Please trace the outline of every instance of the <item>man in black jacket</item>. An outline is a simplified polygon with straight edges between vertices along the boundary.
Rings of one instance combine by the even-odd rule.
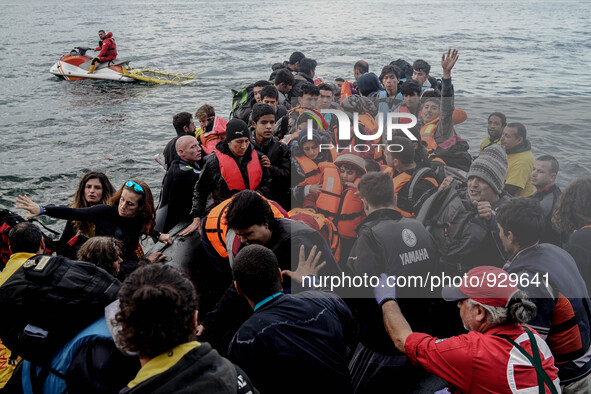
[[[546,230],[540,240],[543,243],[551,243],[561,247],[562,243],[560,234],[553,229],[551,220],[554,207],[558,200],[562,192],[555,182],[557,174],[559,170],[559,163],[552,155],[542,155],[536,159],[533,170],[531,174],[531,183],[535,186],[537,190],[531,197],[539,201],[544,213],[546,220]]]
[[[189,215],[192,207],[192,192],[197,181],[201,170],[197,163],[201,158],[201,148],[197,140],[192,136],[187,135],[179,137],[175,145],[179,159],[175,160],[171,163],[163,180],[162,192],[160,202],[157,213],[157,225],[161,231],[166,232],[173,228],[177,223],[191,219]]]
[[[295,295],[283,294],[282,278],[277,259],[272,251],[260,245],[250,245],[241,250],[236,257],[232,268],[235,288],[248,302],[254,313],[240,328],[230,344],[229,358],[244,369],[261,393],[281,392],[286,393],[300,393],[308,391],[318,393],[352,393],[348,368],[347,346],[345,338],[351,319],[351,313],[343,300],[330,292],[308,291]],[[301,376],[305,379],[285,379],[285,370],[293,376]]]
[[[245,190],[235,195],[226,212],[226,218],[229,230],[226,239],[226,243],[232,243],[230,231],[240,240],[239,250],[247,245],[256,244],[263,245],[274,253],[279,263],[279,268],[283,271],[288,271],[292,269],[292,264],[296,266],[299,259],[300,247],[304,246],[306,257],[312,249],[322,252],[322,258],[326,263],[320,272],[327,275],[337,275],[341,272],[334,259],[329,247],[321,234],[301,222],[282,218],[275,218],[269,204],[256,192]],[[228,348],[229,341],[240,326],[252,313],[252,309],[244,299],[237,294],[236,289],[231,285],[216,306],[206,317],[199,328],[198,333],[206,335],[199,339],[209,341],[220,353],[225,354]],[[292,291],[286,276],[284,283],[284,289],[286,293]]]
[[[270,179],[267,168],[263,168],[261,162],[263,154],[253,149],[250,143],[250,137],[248,127],[244,121],[235,118],[228,122],[226,129],[226,138],[216,145],[215,151],[207,157],[199,179],[194,188],[192,209],[190,214],[193,218],[193,222],[178,235],[184,236],[188,235],[199,229],[201,219],[207,212],[206,208],[208,197],[212,195],[214,206],[240,191],[245,189],[256,190],[268,197],[270,190]]]
[[[181,136],[190,135],[194,136],[196,128],[194,121],[191,114],[187,112],[180,112],[173,116],[173,122],[172,122],[177,134],[174,138],[169,141],[163,151],[163,155],[165,160],[165,164],[168,169],[170,167],[170,163],[174,160],[178,160],[179,158],[176,148],[176,142]]]
[[[345,269],[347,273],[355,277],[373,276],[378,278],[382,272],[409,280],[408,286],[400,289],[399,303],[411,325],[433,332],[434,326],[434,314],[430,313],[434,297],[438,297],[438,292],[420,286],[419,282],[411,283],[411,278],[421,277],[425,279],[430,275],[438,275],[438,252],[431,236],[424,226],[415,219],[405,218],[395,209],[395,200],[392,181],[388,174],[379,172],[370,172],[362,177],[359,183],[359,190],[367,216],[357,229],[358,237],[349,255]],[[406,357],[395,349],[389,339],[384,327],[381,313],[371,298],[373,291],[371,285],[352,289],[336,290],[345,300],[358,320],[360,342],[349,366],[351,373],[355,392],[364,393],[373,393],[384,392],[384,387],[397,388],[399,392],[406,392],[428,376],[423,370],[409,366]]]
[[[300,91],[302,84],[306,83],[310,83],[314,85],[314,80],[315,70],[317,65],[317,61],[309,58],[305,58],[300,61],[300,66],[299,70],[295,76],[295,81],[290,94],[292,98],[300,97]],[[295,107],[294,103],[291,105]],[[302,105],[301,101],[299,105]]]
[[[290,150],[287,145],[280,141],[277,137],[273,136],[275,125],[275,113],[272,107],[266,104],[257,104],[253,107],[252,116],[253,120],[252,124],[251,143],[254,149],[262,153],[261,164],[263,168],[267,168],[272,180],[269,198],[279,203],[282,207],[288,211],[290,210],[290,191],[291,173]]]

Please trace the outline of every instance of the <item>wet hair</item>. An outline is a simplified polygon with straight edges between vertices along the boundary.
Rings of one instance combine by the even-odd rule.
[[[387,154],[389,154],[392,159],[396,159],[400,160],[403,164],[408,165],[414,162],[415,152],[413,142],[409,138],[400,136],[394,136],[389,143],[392,144],[396,144],[402,146],[403,149],[399,152],[387,150]]]
[[[265,80],[259,80],[253,84],[253,87],[265,87],[273,84],[269,81]]]
[[[513,122],[506,125],[505,127],[515,128],[516,130],[516,136],[520,137],[525,141],[527,135],[526,128],[522,123],[517,122]]]
[[[277,292],[283,291],[279,276],[279,267],[277,258],[271,250],[261,245],[249,245],[242,249],[235,258],[232,267],[233,278],[245,295],[252,301],[256,303]]]
[[[400,58],[390,62],[390,65],[394,65],[400,68],[401,72],[401,77],[405,78],[409,80],[412,79],[413,70],[411,65],[405,60],[401,58]]]
[[[354,70],[358,70],[362,74],[369,72],[369,63],[363,60],[358,60],[354,65]]]
[[[120,309],[115,318],[115,324],[121,327],[119,338],[125,350],[138,352],[139,356],[152,358],[169,351],[175,347],[192,339],[196,328],[194,324],[194,315],[197,308],[197,296],[193,284],[178,270],[170,265],[154,264],[149,264],[139,268],[130,274],[123,283],[119,292]]]
[[[138,202],[138,210],[137,215],[141,216],[143,220],[143,226],[140,232],[145,235],[151,235],[152,232],[155,226],[155,212],[153,196],[151,190],[147,184],[141,180],[136,179],[132,179],[132,181],[140,185],[144,191],[144,194],[135,192],[133,188],[125,186],[125,182],[121,187],[112,197],[110,201],[110,205],[118,206],[123,190],[129,190],[141,196]]]
[[[419,96],[421,95],[421,88],[416,80],[408,79],[402,85],[400,89],[400,93],[404,96],[405,95],[413,95],[415,94]]]
[[[308,82],[303,82],[300,88],[300,96],[298,97],[303,97],[305,93],[306,94],[314,96],[319,96],[319,91],[318,87],[313,84]]]
[[[256,124],[262,116],[269,115],[275,115],[275,113],[274,108],[267,104],[256,104],[253,106],[252,113],[252,119]]]
[[[105,31],[101,29],[101,30],[98,31],[98,33],[102,33],[100,32],[105,33]]]
[[[263,87],[263,88],[260,92],[260,97],[262,101],[265,97],[275,98],[274,99],[278,100],[279,96],[279,95],[278,91],[276,87],[272,85],[270,85]]]
[[[290,64],[294,64],[298,62],[302,62],[300,61],[305,58],[305,56],[302,52],[296,51],[291,54],[289,59],[288,62]]]
[[[304,59],[300,60],[299,72],[301,72],[307,75],[309,75],[311,71],[315,71],[315,70],[317,66],[317,61],[313,59],[307,58],[302,58]]]
[[[279,69],[275,77],[275,82],[274,80],[275,85],[279,85],[279,84],[283,83],[287,85],[293,86],[295,82],[295,78],[293,74],[290,70],[286,69]]]
[[[591,175],[587,174],[577,179],[568,185],[568,186],[560,196],[553,211],[552,222],[557,231],[568,234],[585,226],[591,224],[591,200],[589,197],[591,194]]]
[[[509,299],[507,307],[497,307],[486,305],[470,299],[467,300],[472,306],[479,305],[483,307],[487,313],[486,320],[494,326],[509,324],[523,324],[528,322],[535,317],[537,309],[536,304],[530,301],[526,293],[521,290],[517,290]]]
[[[192,115],[190,113],[186,112],[181,112],[174,115],[172,123],[178,136],[181,136],[186,134],[184,130],[185,126],[189,127],[190,123],[192,119]]]
[[[514,243],[522,247],[530,246],[539,241],[545,231],[546,223],[544,213],[538,200],[530,198],[521,197],[519,198],[514,198],[501,204],[496,213],[497,222],[506,235],[510,230],[513,234]]]
[[[73,201],[70,207],[75,208],[83,208],[92,206],[85,200],[85,189],[88,181],[94,179],[98,179],[102,186],[102,200],[97,204],[108,204],[110,199],[115,192],[115,189],[108,178],[104,173],[92,171],[85,174],[80,181],[75,192]],[[72,221],[74,229],[84,234],[88,233],[93,226],[93,224],[88,222]]]
[[[423,106],[428,102],[432,102],[436,104],[440,107],[441,106],[441,102],[440,97],[435,90],[430,90],[432,91],[425,91],[422,97],[421,98],[421,106]]]
[[[234,229],[245,229],[255,225],[261,225],[268,224],[271,230],[275,222],[274,216],[268,202],[260,195],[256,192],[251,190],[244,190],[234,195],[232,200],[229,204],[226,213],[226,221],[229,228]]]
[[[506,115],[500,112],[494,112],[489,115],[487,120],[490,120],[491,117],[495,116],[500,118],[501,120],[502,127],[505,127],[507,124]]]
[[[400,80],[402,73],[401,69],[398,66],[389,64],[383,67],[379,78],[380,82],[386,75],[390,74],[394,74],[398,80]]]
[[[15,225],[9,232],[9,242],[11,253],[36,253],[38,252],[43,235],[40,229],[35,224],[28,222],[22,222]]]
[[[335,94],[335,89],[330,85],[326,83],[322,83],[317,86],[318,90],[321,91],[319,90],[329,91],[333,94]]]
[[[550,173],[553,174],[558,174],[559,168],[559,164],[555,157],[551,155],[542,155],[535,159],[538,161],[549,162],[550,164]]]
[[[426,75],[429,75],[431,66],[425,61],[421,59],[417,59],[412,65],[412,69],[418,71],[424,71]]]
[[[122,254],[123,246],[122,241],[116,239],[108,236],[96,236],[87,240],[78,251],[77,256],[78,260],[92,263],[105,270],[115,277],[118,273],[113,265]]]
[[[361,196],[363,198],[374,208],[393,207],[395,204],[394,188],[392,178],[387,173],[381,172],[369,172],[364,175],[361,178],[358,185],[358,189]]]
[[[351,170],[355,172],[356,176],[355,178],[359,178],[361,176],[366,173],[361,170],[357,165],[354,165],[349,163],[339,162],[335,163],[335,164],[338,168],[342,167],[346,169],[347,170]]]
[[[381,170],[380,164],[376,161],[372,159],[366,158],[365,161],[365,167],[367,172],[380,172]]]
[[[195,118],[199,120],[200,119],[204,117],[208,117],[207,118],[215,116],[215,112],[214,107],[208,104],[205,104],[200,107],[199,107],[195,113]]]

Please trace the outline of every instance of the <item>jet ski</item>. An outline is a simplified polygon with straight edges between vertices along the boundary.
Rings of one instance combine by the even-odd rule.
[[[92,58],[86,55],[87,51],[93,49],[85,47],[76,47],[67,54],[61,57],[59,61],[52,66],[49,71],[56,76],[61,77],[67,80],[80,80],[84,79],[97,80],[109,80],[123,82],[134,82],[138,80],[127,75],[132,71],[129,65],[129,60],[124,60],[116,59],[112,61],[98,64],[95,70],[92,74],[88,74],[91,64]]]

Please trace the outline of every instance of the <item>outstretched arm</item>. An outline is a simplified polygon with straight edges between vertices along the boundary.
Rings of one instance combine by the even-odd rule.
[[[440,120],[435,137],[437,143],[439,144],[451,138],[454,134],[453,113],[455,109],[454,102],[454,93],[451,78],[451,71],[455,64],[458,58],[458,51],[449,49],[447,54],[443,53],[441,63],[442,65],[443,73],[440,110]]]
[[[44,209],[39,205],[32,201],[28,196],[24,195],[20,195],[16,198],[16,202],[15,209],[22,209],[27,210],[30,214],[25,217],[26,221],[42,214]]]
[[[457,49],[453,49],[449,48],[447,54],[443,53],[441,63],[443,70],[443,79],[447,79],[451,78],[451,71],[453,68],[459,57]]]
[[[409,324],[403,315],[396,300],[395,276],[388,276],[382,272],[377,286],[373,288],[374,296],[382,311],[384,325],[387,332],[397,349],[401,352],[405,354],[405,343],[407,338],[413,332]]]

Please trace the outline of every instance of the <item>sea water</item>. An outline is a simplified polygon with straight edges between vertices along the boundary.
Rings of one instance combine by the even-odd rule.
[[[590,3],[586,0],[557,2],[547,1],[352,1],[150,1],[126,2],[110,0],[65,2],[32,0],[19,1],[3,0],[0,16],[0,208],[13,208],[16,195],[26,193],[40,204],[69,204],[81,175],[90,170],[106,172],[116,188],[130,178],[141,178],[151,186],[157,202],[164,171],[153,159],[175,135],[171,116],[182,111],[193,112],[205,102],[215,106],[216,114],[227,119],[231,110],[231,91],[270,76],[272,63],[285,61],[296,49],[318,62],[316,76],[332,82],[337,77],[353,80],[353,64],[362,58],[370,64],[370,71],[379,74],[382,67],[398,57],[411,62],[421,57],[432,65],[431,76],[441,77],[441,56],[449,48],[458,48],[460,57],[452,72],[457,107],[466,110],[469,118],[455,130],[471,144],[470,152],[475,154],[486,135],[486,117],[493,111],[505,112],[509,120],[525,123],[534,155],[552,154],[560,161],[559,185],[563,188],[572,180],[590,170],[591,77],[588,72],[591,59]],[[61,80],[47,72],[56,61],[75,46],[96,47],[99,29],[113,32],[120,59],[129,59],[133,68],[149,66],[180,73],[196,72],[196,82],[183,87],[151,84]],[[63,225],[50,218],[43,218],[48,224]]]

